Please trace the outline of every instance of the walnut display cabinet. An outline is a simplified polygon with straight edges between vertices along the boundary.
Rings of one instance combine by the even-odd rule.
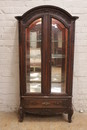
[[[73,16],[75,17],[72,16],[66,11],[58,7],[52,6],[47,5],[47,6],[43,5],[45,6],[39,6],[32,9],[25,13],[21,16],[16,16],[17,21],[18,19],[19,27],[19,56],[20,66],[19,64],[20,70],[20,97],[19,118],[19,122],[23,121],[24,115],[26,113],[44,115],[49,115],[60,114],[64,113],[68,114],[68,121],[71,122],[71,118],[73,113],[72,104],[72,90],[73,72],[73,68],[74,46],[74,42],[75,24],[75,20],[79,17]]]

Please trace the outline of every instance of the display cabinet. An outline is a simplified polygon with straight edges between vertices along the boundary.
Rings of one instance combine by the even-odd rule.
[[[21,16],[16,16],[17,21],[18,19],[19,25],[19,59],[20,63],[19,68],[20,66],[20,98],[19,117],[19,121],[23,121],[24,114],[27,113],[43,115],[49,115],[60,114],[64,113],[68,114],[68,121],[71,122],[71,118],[73,113],[72,102],[72,92],[73,70],[74,42],[75,24],[75,20],[79,17],[73,16],[75,17],[72,16],[66,11],[58,7],[52,6],[47,5],[43,6],[36,7],[30,10]]]

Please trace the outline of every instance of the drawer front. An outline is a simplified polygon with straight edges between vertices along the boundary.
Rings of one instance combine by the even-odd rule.
[[[40,99],[27,100],[29,99],[25,100],[24,98],[23,103],[23,107],[26,108],[67,108],[69,104],[69,101],[67,99],[63,99],[59,100],[58,99],[54,100],[53,99],[49,100],[51,99],[47,100],[49,99],[46,100],[42,99],[44,100]]]

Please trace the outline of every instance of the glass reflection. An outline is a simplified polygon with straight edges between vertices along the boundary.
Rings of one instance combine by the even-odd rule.
[[[52,18],[52,27],[51,42],[51,93],[65,93],[66,89],[66,71],[67,55],[66,49],[67,45],[67,35],[68,37],[67,33],[68,35],[67,31],[68,32],[64,25],[57,20]]]
[[[42,19],[38,19],[31,23],[28,28],[26,30],[27,35],[26,40],[27,40],[26,45],[27,43],[26,50],[26,73],[27,71],[26,80],[26,84],[27,88],[26,89],[27,93],[33,92],[37,92],[40,93],[41,91],[41,27]]]

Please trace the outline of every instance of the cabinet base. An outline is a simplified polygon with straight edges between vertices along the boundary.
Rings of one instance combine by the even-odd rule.
[[[67,109],[62,109],[64,108],[60,109],[62,108],[58,109],[54,109],[56,108],[52,109],[48,108],[38,109],[23,109],[21,106],[19,109],[19,122],[23,122],[25,112],[27,115],[27,113],[31,115],[35,115],[44,116],[54,116],[52,115],[56,116],[54,115],[65,114],[63,113],[68,114],[68,122],[71,123],[72,121],[73,109],[70,109],[68,112]]]

